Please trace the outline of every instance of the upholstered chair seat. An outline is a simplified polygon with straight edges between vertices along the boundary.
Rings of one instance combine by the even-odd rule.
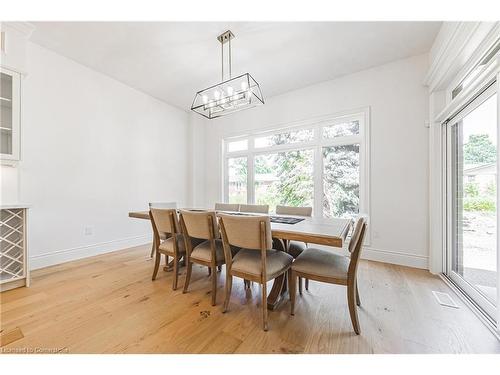
[[[232,270],[234,272],[239,272],[252,275],[259,277],[262,273],[261,252],[251,249],[242,249],[233,257]],[[274,250],[266,250],[266,280],[270,280],[285,272],[290,266],[293,260],[292,256],[282,251]]]
[[[347,280],[348,276],[348,270],[350,262],[350,258],[336,253],[332,251],[314,248],[310,247],[296,258],[293,264],[293,269],[298,272],[312,275],[320,277],[326,277],[341,280]]]
[[[159,249],[161,252],[165,252],[170,254],[174,254],[174,236],[171,237],[161,242]],[[186,252],[185,248],[184,239],[182,234],[176,234],[175,237],[177,240],[178,250],[179,254],[183,254]]]
[[[191,252],[190,257],[194,260],[199,260],[207,262],[211,262],[212,255],[211,254],[211,248],[210,241],[207,240],[196,246]],[[215,240],[216,254],[216,263],[224,263],[224,253],[222,241],[223,240],[217,239]]]
[[[293,258],[297,258],[301,253],[307,249],[307,245],[303,242],[295,241],[290,241],[289,245],[288,252]]]

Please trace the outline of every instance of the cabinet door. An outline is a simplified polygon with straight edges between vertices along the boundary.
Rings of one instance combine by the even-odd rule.
[[[1,68],[0,71],[0,158],[4,160],[20,160],[20,99],[21,95],[20,78],[20,74],[7,69]]]

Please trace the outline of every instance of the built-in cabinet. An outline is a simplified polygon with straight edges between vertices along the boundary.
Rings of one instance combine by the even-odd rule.
[[[21,94],[21,81],[19,73],[4,68],[0,68],[0,157],[2,161],[16,161],[20,160],[20,146]]]

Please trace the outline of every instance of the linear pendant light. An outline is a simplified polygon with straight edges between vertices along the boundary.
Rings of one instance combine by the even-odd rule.
[[[222,75],[221,82],[196,93],[191,108],[194,111],[209,119],[212,119],[253,107],[257,105],[264,104],[262,93],[259,85],[249,73],[245,73],[234,78],[232,76],[231,40],[236,36],[229,30],[217,37],[221,44],[222,68]],[[225,80],[224,71],[224,46],[227,43],[229,53],[228,72],[229,79]]]

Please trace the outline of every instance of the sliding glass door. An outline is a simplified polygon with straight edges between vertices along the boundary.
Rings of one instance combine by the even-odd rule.
[[[498,292],[499,276],[498,269],[499,259],[497,235],[498,229],[498,205],[497,198],[498,178],[497,174],[498,144],[498,103],[496,84],[493,84],[469,104],[457,115],[449,121],[447,126],[448,152],[448,181],[447,185],[448,207],[448,251],[447,274],[493,321],[497,321]]]

